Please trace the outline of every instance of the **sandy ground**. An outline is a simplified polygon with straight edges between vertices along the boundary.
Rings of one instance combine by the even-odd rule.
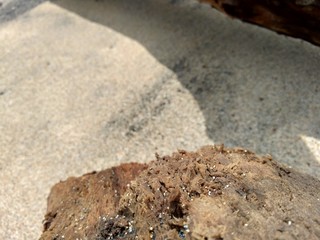
[[[0,239],[37,239],[41,234],[43,216],[46,208],[46,198],[53,184],[70,176],[78,176],[89,171],[98,170],[129,161],[145,162],[154,159],[154,153],[168,154],[177,149],[193,150],[202,145],[223,142],[228,146],[242,146],[261,154],[271,154],[279,161],[320,178],[320,49],[306,42],[278,35],[270,31],[229,19],[206,6],[190,0],[103,0],[99,1],[83,0],[62,0],[50,2],[30,1],[10,14],[8,6],[22,1],[7,0],[0,10],[0,194]]]

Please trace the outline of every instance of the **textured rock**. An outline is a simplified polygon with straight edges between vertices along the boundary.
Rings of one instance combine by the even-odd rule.
[[[230,16],[271,29],[277,32],[304,39],[315,44],[320,45],[320,30],[319,26],[320,22],[320,0],[275,0],[271,1],[267,0],[258,1],[250,0],[199,0],[202,2],[207,2],[220,11],[225,13]]]
[[[124,192],[128,183],[136,177],[142,170],[146,168],[145,164],[130,163],[132,164],[126,164],[99,172],[90,173],[78,178],[72,177],[55,185],[52,189],[48,199],[48,207],[44,222],[44,231],[40,239],[83,239],[84,235],[88,239],[93,239],[97,231],[96,228],[99,221],[99,217],[115,213],[120,197]]]
[[[71,178],[65,182],[57,184],[53,189],[49,198],[44,233],[41,239],[59,239],[64,235],[66,239],[224,239],[320,239],[320,233],[320,181],[312,177],[294,171],[273,161],[270,156],[260,157],[247,150],[241,149],[226,149],[222,146],[207,146],[196,152],[179,151],[171,156],[158,157],[128,185],[126,184],[145,166],[141,165],[127,165],[78,178]],[[86,209],[86,224],[78,225],[81,219],[82,209]],[[85,182],[89,184],[84,184],[86,190],[73,189]],[[115,181],[112,176],[117,176],[121,181]],[[81,227],[82,231],[74,232],[77,227]],[[130,170],[130,166],[138,168]],[[123,191],[126,185],[128,190]]]

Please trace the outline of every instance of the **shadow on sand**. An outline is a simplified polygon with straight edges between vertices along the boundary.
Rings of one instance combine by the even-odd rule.
[[[242,146],[253,150],[260,154],[273,153],[277,158],[296,165],[307,165],[311,168],[318,168],[319,164],[308,148],[303,140],[303,136],[320,139],[320,51],[315,47],[297,40],[290,39],[286,40],[274,33],[233,20],[226,18],[208,7],[189,0],[184,1],[172,0],[104,0],[100,1],[84,0],[62,0],[52,2],[61,7],[77,14],[84,18],[115,30],[139,42],[161,63],[174,72],[181,83],[196,99],[205,118],[207,134],[214,142],[223,142],[228,146]]]

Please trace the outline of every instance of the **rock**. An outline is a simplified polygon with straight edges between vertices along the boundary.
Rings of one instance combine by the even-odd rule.
[[[245,149],[227,149],[222,146],[206,146],[195,152],[180,151],[171,156],[159,157],[153,162],[135,178],[127,165],[78,178],[71,178],[65,182],[57,184],[53,189],[48,200],[48,212],[45,223],[45,229],[41,239],[61,239],[62,235],[67,239],[225,239],[320,239],[320,181],[310,176],[295,171],[277,163],[270,156],[260,157]],[[146,166],[140,165],[131,165],[139,168],[132,171],[139,172]],[[112,178],[112,172],[116,172],[115,176],[121,179],[120,184]],[[72,190],[79,185],[84,186],[79,190]],[[126,192],[124,188],[130,180],[134,179],[127,187]],[[80,220],[83,213],[85,212],[84,220]],[[85,224],[79,225],[81,221],[85,221]],[[116,195],[113,190],[118,190]],[[81,226],[81,231],[76,230]],[[96,202],[97,198],[102,201]]]
[[[48,204],[47,211],[44,222],[44,230],[40,239],[94,239],[97,231],[97,227],[100,221],[100,217],[116,213],[116,211],[120,197],[125,191],[127,186],[142,170],[146,168],[145,164],[132,163],[126,164],[99,172],[93,172],[77,178],[72,177],[55,185],[51,190],[48,200]]]
[[[319,26],[320,22],[320,0],[275,0],[271,1],[267,0],[259,0],[261,1],[250,0],[198,0],[201,2],[206,2],[218,10],[232,17],[238,18],[244,21],[262,26],[283,34],[303,39],[317,45],[320,45],[320,30]]]

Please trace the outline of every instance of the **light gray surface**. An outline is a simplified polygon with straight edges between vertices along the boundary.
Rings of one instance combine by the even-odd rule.
[[[36,239],[41,234],[41,225],[46,205],[46,198],[53,184],[72,175],[79,175],[129,161],[145,162],[153,159],[154,153],[168,154],[180,147],[192,151],[202,145],[223,142],[229,146],[243,146],[263,155],[269,153],[281,162],[319,177],[320,143],[320,49],[310,44],[278,35],[269,31],[229,19],[206,6],[190,1],[138,0],[131,1],[119,0],[92,1],[88,0],[63,0],[41,4],[17,18],[3,22],[0,26],[0,178],[2,186],[0,190],[0,239]]]
[[[14,19],[24,13],[35,7],[41,3],[47,1],[45,0],[0,0],[0,23],[6,22]]]

